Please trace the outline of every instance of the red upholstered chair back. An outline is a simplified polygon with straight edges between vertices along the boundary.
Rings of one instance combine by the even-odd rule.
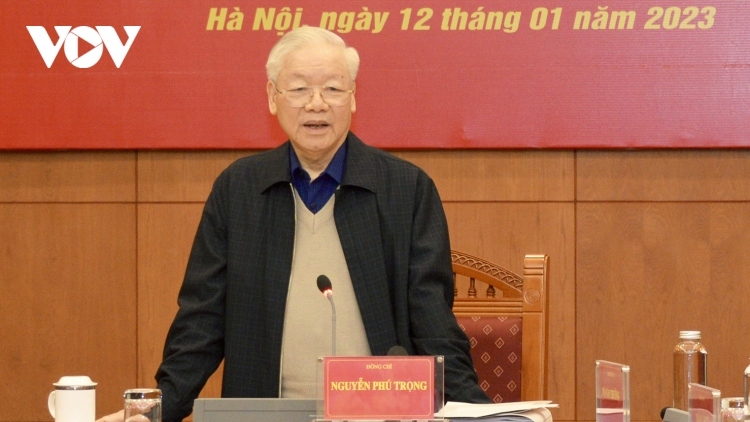
[[[546,398],[546,382],[547,295],[546,290],[549,261],[547,255],[526,255],[524,262],[524,275],[520,276],[491,262],[456,251],[452,251],[453,270],[455,281],[455,297],[453,310],[461,327],[467,334],[471,343],[471,353],[481,386],[494,402],[541,400]]]

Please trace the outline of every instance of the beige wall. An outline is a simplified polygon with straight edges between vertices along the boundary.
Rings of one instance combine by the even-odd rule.
[[[557,420],[594,420],[594,360],[605,359],[631,364],[632,374],[633,421],[657,420],[660,409],[671,403],[671,350],[680,329],[702,329],[709,352],[709,384],[732,396],[742,392],[741,373],[750,356],[750,323],[748,281],[744,252],[750,245],[750,150],[696,151],[425,151],[396,153],[424,168],[436,180],[448,215],[453,247],[521,271],[524,253],[545,253],[551,256],[548,397],[561,405],[554,415]],[[7,382],[0,384],[0,421],[50,421],[45,402],[52,383],[62,375],[87,374],[98,382],[97,416],[119,409],[124,388],[152,385],[165,334],[176,309],[175,300],[201,209],[215,176],[230,162],[248,152],[125,152],[2,152],[0,160],[0,373]],[[215,376],[203,394],[219,395],[219,385]]]

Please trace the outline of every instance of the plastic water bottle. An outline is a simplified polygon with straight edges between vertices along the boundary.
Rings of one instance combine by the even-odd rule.
[[[680,331],[680,342],[675,346],[673,354],[674,366],[674,398],[673,407],[679,409],[688,411],[688,384],[695,383],[706,385],[707,353],[704,345],[700,342],[701,336],[700,331]]]

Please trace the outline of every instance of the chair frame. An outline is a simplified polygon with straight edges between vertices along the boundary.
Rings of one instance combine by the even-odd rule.
[[[549,271],[549,257],[545,255],[525,255],[523,277],[488,261],[457,251],[451,251],[454,281],[457,274],[470,279],[469,291],[466,298],[459,297],[456,289],[453,310],[456,317],[471,316],[517,316],[522,318],[523,323],[521,385],[521,401],[546,400],[547,393],[545,376],[547,372],[547,328],[548,324],[547,301],[547,279]],[[475,281],[479,281],[489,285],[485,297],[478,297]]]

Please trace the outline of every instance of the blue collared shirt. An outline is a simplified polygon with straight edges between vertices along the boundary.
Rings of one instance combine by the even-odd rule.
[[[327,203],[338,187],[343,178],[344,169],[346,158],[346,143],[345,141],[335,154],[325,171],[318,176],[312,183],[308,172],[302,168],[298,158],[293,148],[290,148],[290,157],[292,181],[293,185],[303,202],[310,211],[315,214]]]

